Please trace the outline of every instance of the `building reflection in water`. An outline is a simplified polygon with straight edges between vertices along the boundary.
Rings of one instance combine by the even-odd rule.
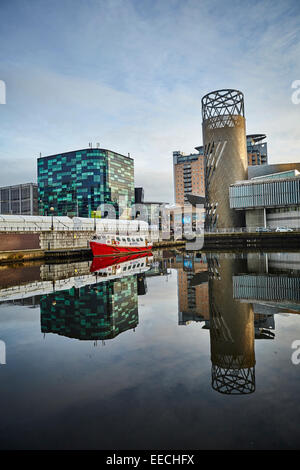
[[[106,340],[114,338],[121,333],[134,328],[138,325],[138,295],[146,294],[145,270],[149,269],[148,265],[149,257],[144,255],[133,255],[133,256],[97,258],[93,260],[90,270],[97,283],[84,285],[60,292],[56,292],[43,296],[40,301],[41,317],[41,329],[43,333],[53,333],[81,340]]]
[[[231,257],[224,259],[215,254],[196,254],[191,252],[175,258],[174,266],[178,271],[178,290],[179,316],[178,321],[179,325],[188,325],[191,321],[204,322],[204,329],[209,329],[210,333],[212,372],[212,388],[220,393],[229,394],[242,394],[253,393],[255,389],[254,317],[252,305],[245,303],[241,303],[233,299],[232,272],[238,272],[245,264],[245,260],[235,259]]]
[[[273,253],[267,254],[249,253],[244,255],[209,253],[205,256],[190,252],[177,256],[172,265],[178,270],[178,325],[187,325],[192,321],[203,322],[203,328],[210,331],[211,360],[212,364],[212,388],[218,392],[228,394],[247,394],[255,392],[255,356],[254,341],[262,339],[272,340],[275,336],[275,324],[274,315],[279,312],[296,313],[300,312],[300,257],[299,253]]]
[[[155,253],[155,257],[136,256],[111,260],[105,259],[75,263],[52,265],[40,265],[39,277],[35,271],[23,284],[17,284],[14,279],[9,279],[0,291],[0,301],[32,306],[40,304],[42,333],[52,333],[82,340],[103,341],[114,338],[121,333],[138,326],[138,296],[147,294],[146,279],[155,276],[165,276],[167,280],[172,268],[178,271],[178,325],[187,325],[192,322],[202,323],[202,328],[208,330],[210,335],[212,388],[222,394],[247,394],[255,392],[255,356],[254,341],[260,339],[274,339],[275,322],[274,315],[279,312],[300,313],[300,253],[281,253],[236,255],[232,253],[213,253],[173,252],[164,250]]]
[[[212,386],[216,391],[226,394],[247,394],[255,392],[255,386],[254,315],[252,304],[238,302],[233,297],[233,289],[232,274],[243,269],[244,259],[225,258],[219,259],[213,255],[208,255],[209,282],[210,328],[212,375]]]
[[[108,281],[90,286],[90,285],[78,288],[73,287],[69,290],[46,295],[40,299],[41,319],[41,331],[44,333],[54,333],[72,338],[76,338],[80,340],[106,340],[114,338],[122,332],[135,328],[138,324],[138,285],[136,275],[116,280]]]
[[[177,268],[178,274],[178,307],[179,317],[178,321],[179,325],[186,325],[193,321],[200,322],[205,321],[209,321],[208,279],[207,263],[205,255],[199,254],[186,253],[183,255],[177,255],[173,263],[173,267]]]

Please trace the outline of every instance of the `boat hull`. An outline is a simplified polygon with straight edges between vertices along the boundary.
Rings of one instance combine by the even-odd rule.
[[[151,245],[145,246],[129,246],[111,245],[90,241],[90,247],[92,251],[94,257],[101,256],[106,256],[130,254],[145,253],[151,252],[152,247]]]

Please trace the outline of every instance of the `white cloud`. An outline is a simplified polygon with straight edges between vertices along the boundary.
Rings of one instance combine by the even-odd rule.
[[[17,158],[25,162],[26,174],[31,180],[29,168],[34,168],[37,153],[50,154],[88,146],[90,141],[124,154],[130,152],[135,161],[136,184],[145,186],[147,199],[173,201],[172,150],[191,151],[202,142],[200,101],[202,96],[213,89],[229,87],[241,89],[245,95],[247,129],[249,133],[266,132],[271,161],[288,161],[299,160],[299,125],[300,107],[291,103],[291,82],[300,78],[299,7],[291,0],[282,4],[271,2],[228,2],[195,0],[159,2],[110,1],[103,3],[91,0],[74,8],[74,1],[50,10],[44,16],[42,4],[37,4],[35,20],[30,17],[30,9],[23,11],[24,21],[13,37],[3,38],[4,50],[7,54],[2,70],[8,89],[7,104],[0,109],[2,150],[0,148],[0,162],[6,162]],[[17,168],[9,169],[3,166],[0,183],[18,183],[21,176]],[[15,45],[15,53],[12,59],[12,40]]]

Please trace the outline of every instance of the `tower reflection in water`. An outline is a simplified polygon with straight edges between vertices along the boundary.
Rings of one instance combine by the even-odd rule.
[[[179,325],[185,325],[192,321],[204,322],[203,328],[210,330],[210,336],[212,371],[212,388],[220,393],[229,394],[246,394],[255,392],[255,361],[254,342],[255,334],[254,317],[252,305],[248,303],[241,303],[233,298],[233,288],[232,275],[236,272],[244,272],[246,261],[242,259],[236,259],[231,257],[225,258],[212,254],[202,255],[190,253],[177,258],[174,264],[178,271]]]
[[[300,253],[249,253],[241,255],[230,253],[211,253],[175,252],[163,250],[153,256],[126,257],[126,260],[97,260],[92,264],[86,261],[74,264],[41,265],[39,279],[31,278],[28,283],[16,285],[14,280],[0,289],[0,301],[31,306],[40,304],[42,333],[53,333],[81,340],[103,341],[114,338],[121,333],[134,328],[138,325],[138,296],[147,294],[146,279],[155,276],[170,276],[172,267],[178,271],[178,325],[186,325],[192,322],[199,322],[210,335],[212,389],[225,394],[247,394],[255,392],[255,357],[254,342],[259,339],[272,340],[275,336],[275,313],[300,314]]]
[[[254,340],[255,336],[254,323],[254,315],[252,305],[248,303],[241,303],[233,299],[233,288],[232,275],[236,272],[241,272],[245,271],[243,264],[246,262],[242,259],[225,258],[219,259],[210,254],[207,259],[208,263],[209,279],[208,283],[210,311],[210,330],[212,373],[212,386],[214,390],[226,394],[247,394],[255,392],[255,363]]]
[[[255,355],[254,344],[255,340],[274,340],[275,321],[274,317],[277,313],[300,314],[300,253],[250,253],[245,254],[223,253],[196,254],[190,252],[177,257],[174,266],[178,271],[179,325],[185,325],[192,321],[205,323],[203,328],[210,331],[210,339],[213,389],[221,393],[230,394],[247,394],[255,392]]]

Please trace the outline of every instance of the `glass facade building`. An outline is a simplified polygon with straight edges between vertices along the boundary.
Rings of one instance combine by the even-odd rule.
[[[132,158],[105,149],[95,148],[90,148],[38,158],[38,176],[39,210],[40,215],[51,215],[50,207],[54,208],[53,214],[57,216],[68,216],[91,217],[101,203],[112,203],[116,210],[117,216],[121,215],[123,209],[130,207],[134,202],[134,162]]]

